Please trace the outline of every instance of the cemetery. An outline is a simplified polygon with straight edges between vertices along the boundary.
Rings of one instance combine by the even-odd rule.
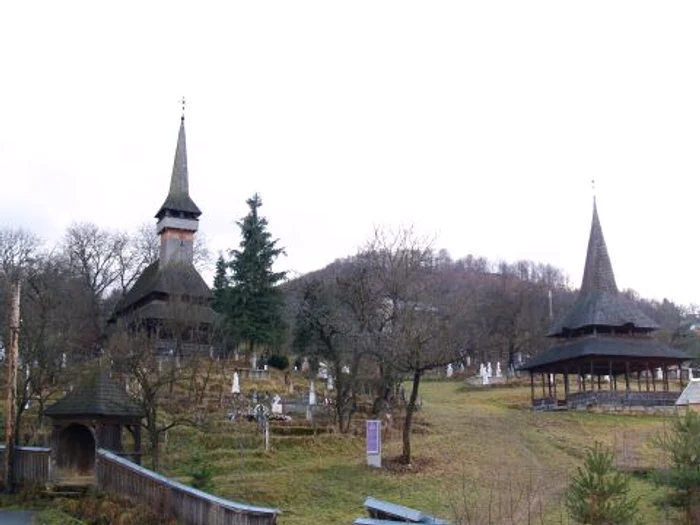
[[[406,230],[391,238],[377,232],[364,252],[333,265],[324,279],[302,277],[285,282],[285,272],[272,272],[272,263],[283,251],[267,233],[258,193],[246,201],[251,212],[238,223],[243,233],[239,250],[230,250],[231,261],[220,255],[212,290],[194,265],[195,237],[202,212],[190,197],[183,108],[168,194],[156,214],[156,259],[144,263],[109,304],[111,311],[94,313],[94,332],[87,338],[83,324],[70,337],[75,349],[70,355],[62,345],[48,358],[17,339],[31,328],[31,314],[19,320],[20,278],[13,281],[8,351],[1,345],[7,401],[2,417],[6,438],[0,452],[5,490],[37,491],[36,505],[55,506],[74,516],[82,504],[99,514],[86,517],[88,523],[106,522],[92,500],[110,498],[113,513],[139,509],[143,523],[180,522],[190,525],[304,525],[311,523],[462,525],[474,523],[564,523],[572,477],[594,443],[608,448],[616,470],[643,474],[629,481],[647,524],[679,516],[676,508],[654,506],[648,494],[668,494],[645,476],[663,462],[650,444],[677,414],[694,413],[700,402],[689,353],[656,336],[661,327],[635,301],[618,290],[595,203],[581,287],[575,293],[562,282],[557,291],[565,306],[553,319],[551,282],[528,280],[529,265],[517,264],[518,272],[465,271],[466,264],[439,263],[431,247],[420,248]],[[549,296],[549,332],[540,305]],[[56,338],[71,328],[60,324]],[[552,278],[552,269],[536,269]]]

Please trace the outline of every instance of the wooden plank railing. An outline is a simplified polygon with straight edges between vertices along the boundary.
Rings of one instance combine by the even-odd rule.
[[[103,449],[98,449],[95,466],[95,476],[98,489],[112,495],[126,498],[149,507],[156,512],[167,515],[172,515],[187,525],[276,525],[279,510],[274,508],[258,507],[234,502],[217,497],[167,478]]]
[[[17,446],[15,450],[14,472],[15,476],[15,482],[20,485],[32,483],[46,484],[50,479],[50,448],[37,447]],[[0,444],[0,479],[4,478],[4,460],[5,446]]]

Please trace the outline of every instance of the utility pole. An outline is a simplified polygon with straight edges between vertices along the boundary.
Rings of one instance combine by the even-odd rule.
[[[4,487],[6,492],[13,492],[14,486],[15,429],[16,413],[17,385],[17,370],[20,323],[20,282],[18,278],[12,285],[10,316],[10,341],[7,359],[7,391],[5,416],[5,472]]]

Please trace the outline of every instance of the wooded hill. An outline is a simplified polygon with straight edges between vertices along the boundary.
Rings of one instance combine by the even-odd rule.
[[[484,257],[470,255],[453,260],[445,249],[431,255],[433,268],[443,282],[460,300],[460,323],[464,332],[463,353],[478,361],[499,361],[504,364],[511,362],[519,352],[523,357],[538,355],[554,342],[545,336],[554,322],[569,309],[576,297],[578,288],[574,287],[565,273],[549,264],[523,260],[513,262],[491,261]],[[677,304],[669,300],[658,301],[645,299],[632,289],[621,291],[662,327],[654,336],[668,344],[685,349],[694,355],[700,354],[700,338],[691,327],[696,323],[700,324],[697,307]],[[332,287],[350,278],[357,269],[358,256],[350,256],[336,260],[325,267],[289,280],[280,286],[285,296],[284,316],[288,333],[285,339],[285,351],[293,353],[294,329],[305,288],[312,282],[320,282]]]

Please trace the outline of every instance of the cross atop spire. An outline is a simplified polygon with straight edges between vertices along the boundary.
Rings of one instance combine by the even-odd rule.
[[[181,103],[182,112],[181,113],[181,121],[184,121],[185,116],[186,102],[185,96],[183,96],[179,101],[179,103]]]

